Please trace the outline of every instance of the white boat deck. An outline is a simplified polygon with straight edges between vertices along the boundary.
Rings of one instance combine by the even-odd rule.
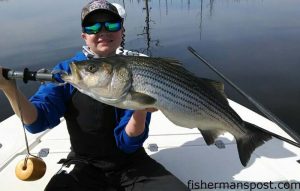
[[[195,190],[199,190],[197,186],[201,181],[207,183],[226,182],[230,184],[233,183],[255,184],[256,188],[250,190],[265,190],[259,189],[263,182],[272,182],[274,188],[278,183],[289,182],[284,189],[279,189],[278,186],[276,190],[300,190],[300,163],[296,161],[300,159],[300,149],[287,143],[281,141],[274,138],[254,151],[247,167],[243,167],[240,162],[237,151],[235,141],[231,135],[227,133],[218,139],[225,145],[225,148],[219,148],[215,145],[207,146],[197,129],[188,129],[176,126],[169,121],[159,112],[155,112],[152,116],[150,131],[150,135],[144,144],[147,152],[152,157],[161,163],[187,185]],[[0,149],[0,191],[39,191],[43,189],[51,177],[58,171],[61,166],[56,163],[61,159],[66,157],[70,149],[69,137],[65,125],[64,121],[52,130],[36,135],[29,135],[32,154],[36,155],[43,149],[49,149],[49,155],[43,158],[47,165],[47,170],[45,176],[39,180],[30,182],[25,182],[20,180],[15,176],[14,172],[16,164],[24,158],[24,136],[20,121],[15,115],[0,123],[0,143],[2,146]],[[268,120],[249,110],[231,101],[230,102],[231,106],[235,109],[244,120],[254,123],[259,126],[270,130],[291,139],[290,137],[274,124]],[[207,189],[205,190],[229,190],[227,189]]]

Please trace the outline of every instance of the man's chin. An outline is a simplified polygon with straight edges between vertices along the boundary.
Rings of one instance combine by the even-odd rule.
[[[111,56],[115,54],[115,50],[113,50],[109,47],[101,46],[101,49],[100,47],[96,53],[100,56],[107,57],[107,56]]]

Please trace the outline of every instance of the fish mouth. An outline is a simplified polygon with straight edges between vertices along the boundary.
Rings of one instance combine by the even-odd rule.
[[[77,66],[73,61],[69,66],[71,71],[71,74],[62,74],[61,76],[64,81],[68,82],[72,82],[81,80],[82,78],[80,74],[80,72]]]

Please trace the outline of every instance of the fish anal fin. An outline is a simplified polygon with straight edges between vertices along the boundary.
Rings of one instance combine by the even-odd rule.
[[[210,145],[214,143],[216,138],[220,135],[224,133],[224,131],[222,130],[217,129],[205,130],[198,128],[202,135],[207,145]]]

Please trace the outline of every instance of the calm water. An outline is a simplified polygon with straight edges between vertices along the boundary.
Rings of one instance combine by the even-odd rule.
[[[300,0],[294,0],[158,0],[146,1],[136,0],[115,0],[126,8],[127,16],[125,21],[126,35],[126,48],[140,51],[152,56],[174,57],[182,61],[189,70],[200,76],[221,80],[216,75],[198,61],[192,54],[187,51],[186,47],[191,46],[246,92],[259,101],[294,129],[300,133],[300,121],[298,116],[300,112],[300,53]],[[80,8],[89,1],[54,0],[41,2],[36,0],[0,0],[0,65],[18,70],[28,67],[33,70],[43,68],[52,68],[57,62],[69,58],[82,48],[83,42],[80,37]],[[0,92],[0,121],[13,114],[10,108],[2,92]],[[226,92],[230,98],[248,107],[251,105],[226,84]],[[20,82],[19,86],[27,96],[32,95],[38,86],[38,83],[31,82],[25,85]]]

